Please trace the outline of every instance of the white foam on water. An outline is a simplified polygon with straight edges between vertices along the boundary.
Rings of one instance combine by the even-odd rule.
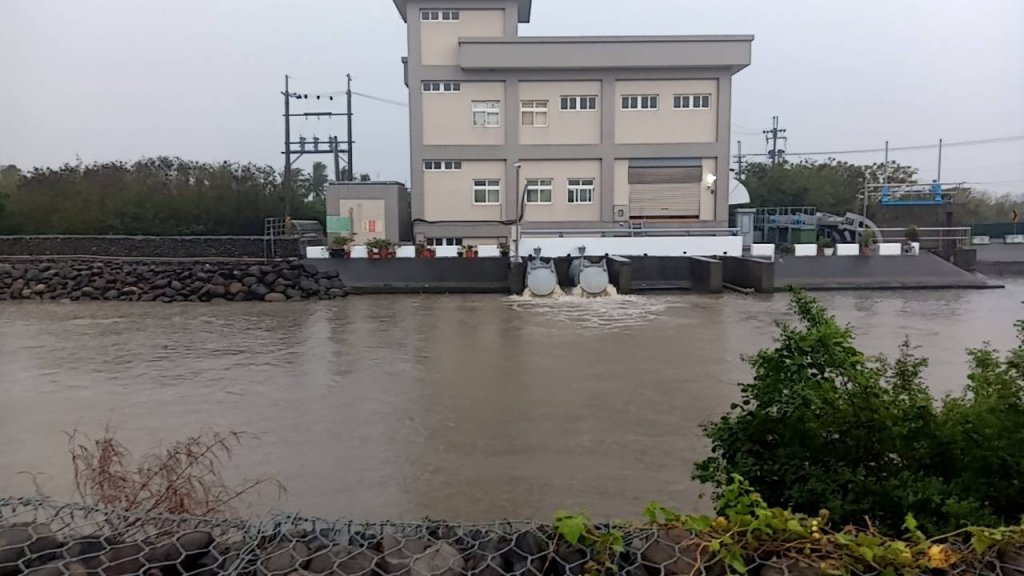
[[[666,299],[654,297],[630,295],[619,295],[613,286],[609,285],[604,295],[588,295],[577,286],[570,295],[558,290],[550,297],[535,297],[526,293],[522,296],[511,296],[506,298],[506,302],[516,311],[537,314],[543,318],[576,324],[581,327],[605,330],[645,325],[662,317],[662,312],[672,304]]]

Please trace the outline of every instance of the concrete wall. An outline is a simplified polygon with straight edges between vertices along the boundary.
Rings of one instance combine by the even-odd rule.
[[[509,260],[502,258],[460,258],[426,259],[402,258],[389,260],[345,259],[315,260],[306,261],[322,270],[337,271],[344,280],[347,292],[357,294],[386,293],[509,293]]]
[[[538,222],[591,221],[600,220],[600,212],[602,187],[601,176],[601,160],[584,160],[562,161],[549,160],[539,161],[522,161],[520,172],[520,180],[517,193],[522,194],[528,179],[552,179],[552,202],[548,204],[525,204],[525,221]],[[585,178],[594,180],[595,186],[593,202],[588,204],[568,203],[568,182],[570,178]]]
[[[504,82],[462,82],[460,93],[442,93],[434,92],[422,93],[423,111],[423,143],[427,145],[501,145],[505,143],[505,124],[511,121],[518,125],[518,102],[514,106],[514,110],[509,110],[506,100]],[[496,127],[480,127],[473,124],[473,101],[500,101],[500,125]],[[422,82],[413,88],[422,90]]]
[[[723,266],[721,261],[717,259],[702,257],[688,257],[691,273],[691,282],[692,290],[696,292],[707,293],[721,293],[723,289]]]
[[[93,256],[117,258],[166,258],[181,259],[204,258],[263,258],[265,253],[264,237],[235,237],[229,236],[207,237],[100,236],[0,236],[0,256]],[[274,241],[278,257],[291,257],[301,255],[297,238],[279,238]]]
[[[752,258],[742,257],[728,257],[722,259],[722,278],[724,283],[730,284],[743,288],[750,288],[759,293],[771,293],[775,291],[775,266],[774,262]]]
[[[460,171],[425,171],[420,167],[428,192],[423,196],[424,218],[428,220],[454,219],[461,220],[505,220],[504,203],[496,205],[482,205],[474,204],[474,180],[479,179],[500,180],[502,201],[508,193],[508,183],[505,179],[505,163],[501,161],[464,161]]]
[[[601,81],[558,81],[552,82],[530,81],[519,83],[519,93],[520,101],[539,100],[548,102],[548,127],[523,126],[520,118],[520,142],[525,145],[548,144],[601,144],[601,107],[612,104],[601,101]],[[597,110],[561,110],[561,96],[597,96]]]
[[[616,82],[615,115],[615,142],[622,144],[712,143],[717,139],[717,116],[719,112],[717,79],[701,80],[682,80],[620,81]],[[673,105],[673,94],[711,94],[712,105],[710,109],[690,110],[674,110]],[[659,107],[655,110],[623,110],[621,98],[626,95],[659,95]]]
[[[459,9],[460,17],[459,21],[434,21],[424,22],[420,20],[420,14],[418,10],[409,18],[421,26],[420,45],[421,62],[425,65],[454,65],[458,63],[458,38],[463,37],[499,37],[504,34],[505,14],[504,9]],[[437,10],[450,10],[459,6],[448,4]]]

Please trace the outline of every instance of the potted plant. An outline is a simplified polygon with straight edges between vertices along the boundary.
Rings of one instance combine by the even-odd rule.
[[[416,244],[416,254],[417,258],[431,259],[436,257],[436,249],[421,242]]]
[[[920,242],[920,232],[918,226],[911,226],[906,229],[905,234],[905,240],[908,242]]]
[[[385,238],[373,238],[366,242],[366,246],[368,251],[368,255],[370,259],[388,259],[395,258],[394,243]]]
[[[510,248],[508,242],[499,242],[498,246],[501,258],[508,258],[510,255]]]
[[[874,245],[877,243],[877,237],[875,231],[869,228],[861,231],[859,242],[861,247],[861,254],[866,256],[872,254]]]
[[[822,238],[818,240],[819,255],[830,256],[834,255],[835,251],[835,242],[830,238]]]
[[[792,245],[788,244],[783,244],[779,246],[779,250],[780,254],[784,255],[788,255],[792,254],[794,250]]]
[[[331,258],[349,258],[351,254],[349,246],[354,242],[354,238],[351,235],[337,235],[331,241],[329,251]]]
[[[474,258],[478,257],[477,246],[469,244],[465,244],[460,247],[459,256],[465,258]]]

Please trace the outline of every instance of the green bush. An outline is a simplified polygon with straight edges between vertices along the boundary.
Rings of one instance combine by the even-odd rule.
[[[791,306],[799,321],[797,325],[780,324],[776,345],[747,359],[753,369],[753,382],[740,385],[742,400],[720,419],[702,426],[712,445],[712,456],[697,464],[693,477],[714,486],[717,498],[735,473],[745,478],[765,499],[809,515],[827,507],[838,522],[863,525],[868,515],[874,527],[891,534],[901,534],[906,513],[912,514],[927,533],[955,530],[966,524],[993,525],[1018,522],[1024,512],[1024,334],[1019,328],[1020,345],[1004,358],[989,347],[969,351],[971,380],[961,395],[934,401],[921,379],[927,361],[914,355],[909,341],[904,342],[895,361],[868,357],[854,346],[854,331],[840,324],[816,300],[800,292],[794,294]]]

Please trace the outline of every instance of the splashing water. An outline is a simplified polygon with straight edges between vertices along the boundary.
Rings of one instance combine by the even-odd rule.
[[[506,301],[512,309],[521,312],[538,314],[542,318],[576,324],[583,328],[607,330],[643,325],[663,317],[661,313],[671,305],[668,300],[655,297],[628,295],[619,295],[614,286],[610,285],[603,295],[588,295],[577,286],[569,295],[558,289],[550,297],[535,297],[527,291],[523,295],[506,297]]]

